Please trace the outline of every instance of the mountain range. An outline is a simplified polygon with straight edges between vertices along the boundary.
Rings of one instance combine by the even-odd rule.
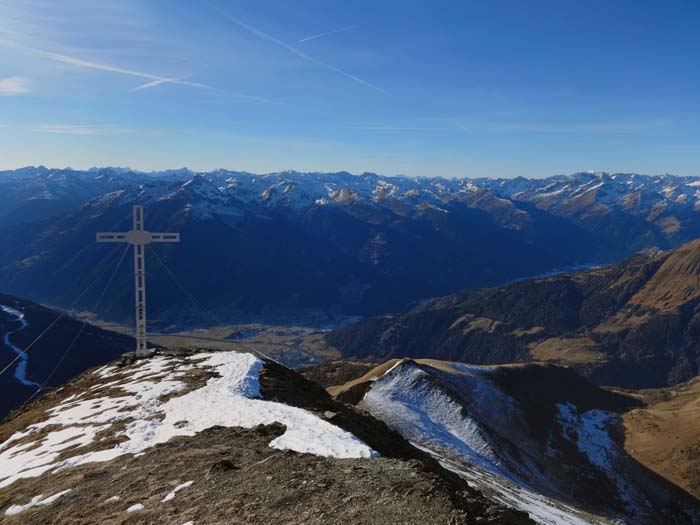
[[[118,168],[97,168],[84,171],[31,167],[0,173],[3,204],[0,214],[0,243],[11,248],[0,252],[0,290],[65,308],[94,280],[109,273],[119,256],[120,247],[94,244],[95,231],[129,230],[132,203],[144,204],[148,230],[182,232],[181,244],[154,248],[179,282],[220,318],[237,319],[255,317],[316,320],[404,311],[429,298],[461,289],[500,285],[520,278],[571,268],[611,262],[646,248],[670,249],[700,235],[700,179],[668,175],[648,176],[629,174],[583,173],[539,179],[464,179],[389,177],[372,174],[282,172],[262,175],[222,170],[198,174],[186,169],[147,173]],[[159,327],[206,321],[160,266],[159,259],[148,250],[150,304]],[[128,322],[132,314],[127,264],[117,275],[109,300],[96,312],[105,319]],[[91,310],[99,290],[89,290],[75,308]]]

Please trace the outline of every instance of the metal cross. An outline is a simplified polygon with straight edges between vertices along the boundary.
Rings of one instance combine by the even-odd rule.
[[[157,233],[146,231],[144,227],[144,218],[143,205],[133,205],[133,230],[126,232],[101,232],[96,234],[97,243],[128,243],[134,246],[135,305],[136,321],[136,355],[143,355],[147,353],[146,304],[145,259],[144,253],[145,245],[152,243],[176,243],[180,241],[179,233]]]

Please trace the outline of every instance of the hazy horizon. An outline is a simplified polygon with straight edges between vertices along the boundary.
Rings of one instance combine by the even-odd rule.
[[[434,175],[430,176],[424,175],[412,175],[399,173],[391,174],[368,170],[361,172],[355,172],[348,170],[318,170],[308,171],[293,169],[285,169],[265,172],[231,168],[220,167],[209,170],[201,170],[193,169],[188,166],[175,167],[153,170],[147,170],[126,166],[116,166],[108,165],[79,168],[72,166],[57,167],[47,166],[43,164],[34,164],[4,169],[0,167],[0,172],[13,172],[33,168],[37,169],[42,168],[59,171],[68,170],[84,172],[110,169],[145,174],[156,174],[169,172],[188,171],[196,175],[222,171],[234,173],[243,173],[258,176],[263,176],[284,173],[313,174],[335,174],[346,173],[352,176],[361,176],[367,174],[390,178],[397,177],[416,179],[442,178],[447,179],[510,179],[521,177],[528,179],[544,179],[562,176],[572,176],[580,174],[633,175],[648,177],[667,176],[691,178],[700,178],[700,175],[681,175],[674,173],[641,173],[630,171],[584,170],[577,170],[564,173],[553,173],[536,176],[528,176],[518,175],[510,177],[483,175],[468,175],[452,176]]]

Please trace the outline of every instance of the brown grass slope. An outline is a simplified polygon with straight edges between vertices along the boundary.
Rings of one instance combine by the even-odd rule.
[[[686,244],[669,254],[659,268],[647,282],[644,287],[635,294],[630,300],[630,304],[636,304],[660,310],[664,312],[673,312],[689,302],[700,298],[700,240],[695,240]]]
[[[644,406],[627,412],[624,416],[625,448],[632,456],[647,467],[685,489],[696,497],[700,497],[700,379],[696,378],[687,383],[668,388],[654,390],[640,391],[636,395],[644,402]]]

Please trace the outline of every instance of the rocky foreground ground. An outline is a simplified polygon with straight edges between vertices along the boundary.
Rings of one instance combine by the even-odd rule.
[[[20,478],[0,488],[0,522],[10,524],[141,524],[322,523],[484,523],[517,525],[531,522],[524,513],[505,509],[473,489],[370,416],[350,406],[332,400],[323,389],[282,366],[267,362],[259,375],[261,397],[300,408],[352,434],[379,453],[380,457],[343,459],[271,448],[271,442],[288,432],[285,426],[275,422],[250,428],[215,426],[146,447],[142,452],[123,454],[105,461],[71,465],[70,458],[126,444],[115,429],[129,426],[131,419],[117,421],[117,427],[102,431],[90,444],[71,446],[60,453],[61,467],[33,477]],[[140,363],[124,359],[107,374],[87,373],[8,418],[0,426],[0,455],[14,445],[15,455],[30,454],[42,439],[60,440],[59,428],[46,427],[6,445],[8,439],[32,425],[46,419],[47,411],[79,394],[91,399],[99,395],[121,395],[119,381],[134,381]],[[170,398],[190,394],[216,376],[216,371],[196,366],[177,376],[186,386]],[[167,381],[180,361],[192,364],[192,352],[167,353],[170,367],[146,377],[150,381]]]

